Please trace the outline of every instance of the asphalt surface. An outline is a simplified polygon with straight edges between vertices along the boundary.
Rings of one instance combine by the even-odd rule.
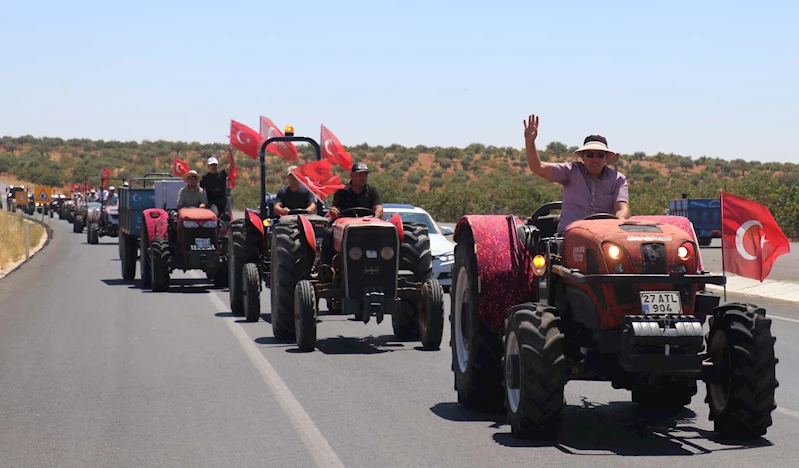
[[[575,466],[619,467],[624,466],[747,466],[794,467],[799,456],[799,370],[799,311],[795,304],[728,294],[728,301],[757,302],[775,317],[772,330],[777,337],[778,410],[774,414],[774,424],[764,438],[745,445],[718,439],[711,429],[703,384],[689,407],[674,415],[643,412],[630,402],[630,392],[612,389],[609,383],[570,382],[566,388],[567,408],[563,432],[554,446],[514,440],[502,414],[469,412],[458,407],[453,386],[447,332],[440,351],[421,351],[418,343],[394,340],[389,317],[382,324],[357,322],[343,316],[322,316],[317,352],[299,353],[294,345],[274,341],[270,325],[268,290],[262,296],[262,320],[251,324],[229,314],[227,290],[215,290],[193,273],[173,273],[177,286],[168,293],[153,293],[121,280],[116,239],[104,237],[99,245],[86,245],[85,234],[73,234],[65,221],[56,221],[53,241],[38,255],[0,282],[0,467],[61,467],[344,466],[348,467]]]

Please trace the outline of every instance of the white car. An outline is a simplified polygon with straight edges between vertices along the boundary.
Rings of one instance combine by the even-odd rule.
[[[453,229],[448,227],[439,227],[431,217],[424,209],[405,204],[383,204],[384,211],[383,219],[387,220],[398,212],[403,222],[416,222],[426,224],[428,228],[433,259],[433,277],[438,280],[447,293],[452,283],[452,270],[454,262],[454,250],[455,244],[445,237],[453,234]]]

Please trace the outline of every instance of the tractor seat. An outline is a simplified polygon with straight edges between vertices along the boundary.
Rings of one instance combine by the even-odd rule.
[[[558,223],[559,225],[561,218],[560,214],[551,215],[543,216],[537,219],[534,224],[538,229],[540,233],[540,238],[554,237],[557,232]]]
[[[210,209],[202,208],[181,208],[178,213],[178,218],[182,220],[187,219],[195,221],[206,221],[217,220],[216,215]]]

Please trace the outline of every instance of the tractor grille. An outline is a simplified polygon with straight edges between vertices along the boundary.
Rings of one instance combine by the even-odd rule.
[[[641,253],[644,271],[645,274],[666,274],[666,249],[664,243],[646,243],[641,245]]]
[[[379,290],[383,292],[386,298],[396,298],[397,278],[400,251],[395,228],[391,227],[349,227],[345,234],[342,252],[342,257],[345,261],[344,281],[346,296],[353,299],[361,299],[366,292]],[[394,249],[394,256],[389,260],[384,260],[380,253],[382,248],[388,246]],[[349,251],[354,247],[359,247],[362,252],[360,259],[354,260],[350,258]],[[369,253],[376,253],[376,258],[369,258]]]

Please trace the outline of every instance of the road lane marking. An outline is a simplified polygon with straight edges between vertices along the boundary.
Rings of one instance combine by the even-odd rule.
[[[799,323],[799,320],[790,318],[783,317],[767,314],[766,317],[790,322]]]
[[[794,411],[777,406],[776,410],[777,412],[794,418],[799,420],[799,412]]]
[[[315,463],[317,467],[341,468],[345,466],[310,417],[285,383],[251,339],[233,317],[225,317],[225,321],[254,366],[272,391],[281,407],[289,419]],[[229,307],[221,300],[216,292],[210,292],[209,297],[220,312],[230,312]]]

